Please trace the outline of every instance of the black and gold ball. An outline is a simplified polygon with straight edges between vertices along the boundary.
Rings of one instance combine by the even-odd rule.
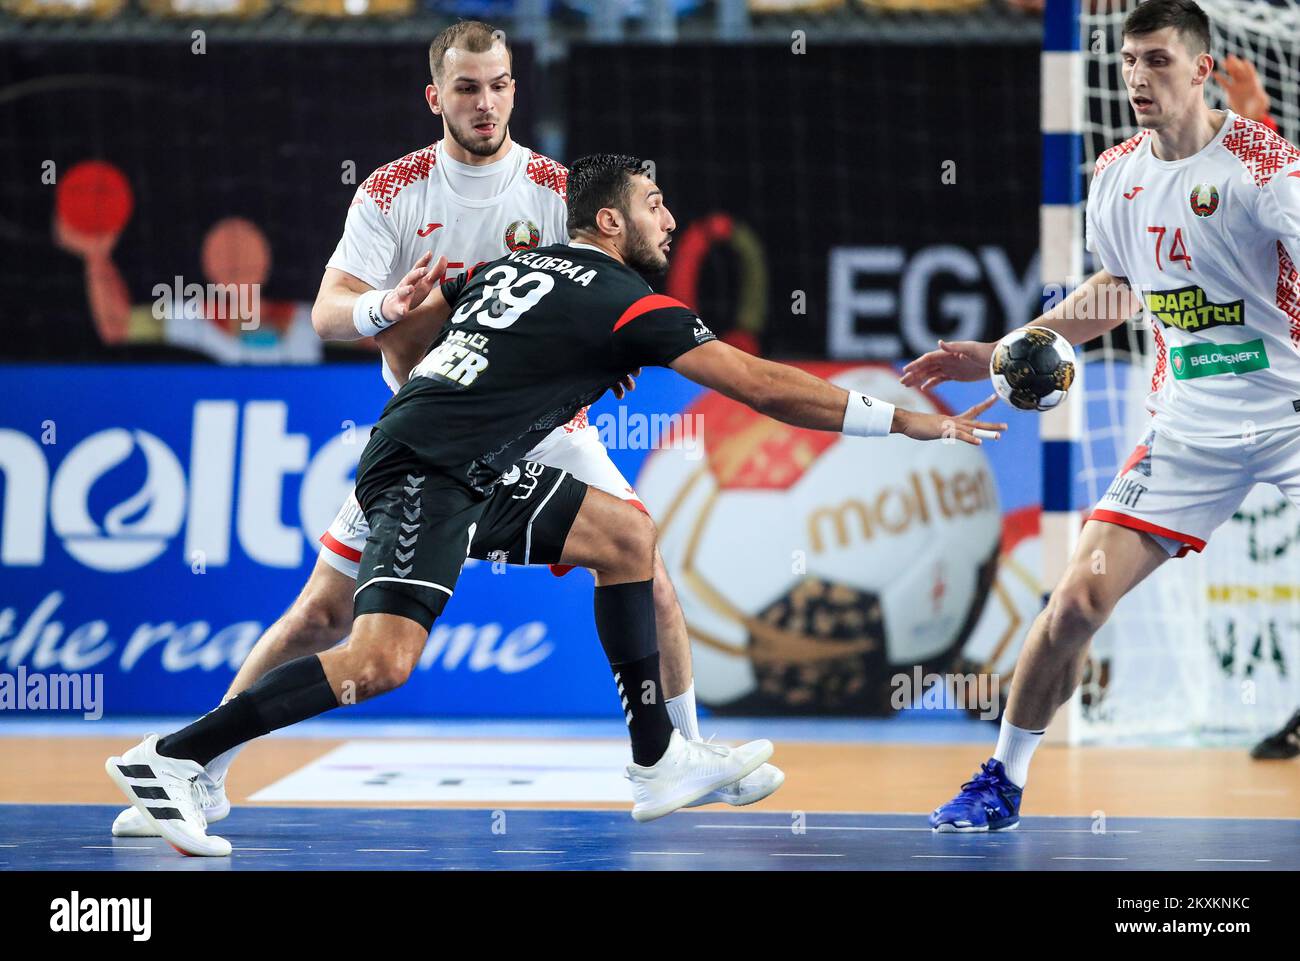
[[[990,376],[998,395],[1018,409],[1044,411],[1054,408],[1061,403],[1074,380],[1076,362],[1073,348],[1061,335],[1045,327],[1033,326],[1019,329],[1003,337],[995,347],[990,363]]]

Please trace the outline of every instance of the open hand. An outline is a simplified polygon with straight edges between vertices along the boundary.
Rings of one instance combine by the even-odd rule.
[[[940,340],[938,349],[927,353],[905,366],[899,381],[905,386],[918,386],[923,390],[946,381],[976,381],[988,377],[988,370],[994,347],[992,343],[970,341],[946,342]]]
[[[995,394],[958,415],[920,413],[901,409],[896,410],[896,418],[902,417],[901,428],[898,432],[917,440],[932,440],[941,439],[947,442],[960,441],[977,446],[982,445],[982,439],[975,431],[989,432],[992,439],[999,439],[1001,432],[1006,430],[1008,425],[1004,423],[982,421],[977,418],[997,402],[998,398]]]
[[[395,288],[386,295],[381,305],[381,312],[386,320],[394,324],[403,319],[423,302],[446,272],[447,260],[445,256],[430,266],[432,256],[431,252],[426,252],[403,278]]]

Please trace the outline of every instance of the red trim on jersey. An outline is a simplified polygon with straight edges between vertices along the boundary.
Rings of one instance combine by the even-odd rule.
[[[1266,117],[1264,123],[1237,117],[1223,140],[1224,147],[1236,156],[1261,189],[1280,171],[1300,159],[1300,149],[1281,136]],[[1300,272],[1282,242],[1277,241],[1278,273],[1276,289],[1276,305],[1290,319],[1290,336],[1293,344],[1300,348]]]
[[[1300,158],[1300,150],[1282,137],[1274,130],[1262,123],[1236,116],[1231,128],[1222,140],[1223,146],[1237,158],[1252,176],[1257,186],[1263,188],[1279,170]]]
[[[643,503],[641,501],[634,499],[628,499],[626,502],[648,516],[649,518],[650,513]]]
[[[1147,533],[1162,536],[1187,545],[1177,556],[1182,557],[1190,550],[1201,552],[1207,544],[1205,540],[1164,528],[1133,516],[1114,511],[1098,509],[1088,515],[1087,520],[1095,520],[1114,524]]]
[[[1293,345],[1300,349],[1300,272],[1282,242],[1277,241],[1278,257],[1278,275],[1276,291],[1276,305],[1290,318],[1290,335]]]
[[[339,556],[350,561],[357,562],[361,561],[362,553],[340,542],[327,531],[320,537],[320,543],[327,549]]]
[[[566,433],[572,433],[576,431],[584,429],[589,426],[588,414],[589,406],[579,410],[570,421],[561,426]]]
[[[439,288],[445,287],[449,283],[464,279],[465,284],[468,284],[477,270],[490,262],[485,261],[481,261],[469,268],[463,275],[457,275],[453,277],[448,277],[444,275],[439,282]],[[461,263],[448,264],[448,269],[464,266]]]
[[[1124,141],[1109,148],[1099,155],[1094,167],[1094,178],[1098,175],[1108,166],[1125,155],[1137,149],[1151,131],[1144,130]]]
[[[1151,385],[1151,392],[1156,392],[1163,386],[1167,373],[1167,353],[1164,341],[1158,322],[1154,322],[1152,326],[1157,354],[1156,366],[1153,371]]]
[[[560,163],[535,151],[530,151],[530,157],[526,170],[526,176],[535,183],[553,191],[562,199],[567,200],[567,184],[568,170]]]
[[[428,178],[435,164],[437,142],[377,168],[363,183],[361,189],[371,197],[383,213],[388,213],[396,196],[405,186]]]
[[[1139,443],[1121,468],[1118,473],[1123,474],[1127,473],[1151,453],[1151,449],[1145,445]]]
[[[684,303],[674,298],[660,294],[649,294],[636,301],[625,310],[614,326],[613,331],[617,331],[626,324],[649,311],[671,307],[678,307],[689,310]]]

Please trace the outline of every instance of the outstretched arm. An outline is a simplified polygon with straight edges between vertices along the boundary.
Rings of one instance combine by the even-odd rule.
[[[922,441],[950,437],[978,445],[982,441],[976,430],[998,433],[1006,429],[1006,424],[975,420],[997,400],[994,396],[957,416],[920,413],[903,409],[845,389],[796,368],[755,357],[719,341],[711,341],[680,355],[669,365],[680,374],[768,416],[794,426],[866,436],[899,433]]]
[[[1062,335],[1073,345],[1084,343],[1114,328],[1136,314],[1142,303],[1123,277],[1117,277],[1103,270],[1095,274],[1076,288],[1065,298],[1030,324],[1047,327]],[[923,390],[946,381],[977,381],[989,377],[989,365],[995,344],[991,342],[962,341],[956,342],[939,341],[939,349],[927,353],[906,365],[900,379],[904,386],[918,386]]]

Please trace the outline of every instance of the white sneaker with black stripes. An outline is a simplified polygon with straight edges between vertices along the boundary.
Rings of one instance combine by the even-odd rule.
[[[225,777],[214,781],[206,772],[199,778],[198,785],[207,791],[203,801],[202,812],[208,826],[229,816],[231,808],[225,789]],[[114,837],[158,837],[158,833],[139,811],[133,806],[122,810],[113,822],[111,832]]]
[[[204,809],[211,796],[203,782],[208,780],[203,767],[194,761],[165,757],[157,752],[158,735],[150,734],[140,743],[119,757],[110,757],[105,764],[106,772],[156,835],[160,836],[183,854],[191,856],[223,857],[231,854],[232,846],[224,838],[207,835]]]
[[[688,741],[674,729],[667,749],[658,762],[652,766],[628,765],[627,778],[632,784],[634,799],[632,817],[640,823],[667,815],[724,786],[740,780],[764,764],[773,752],[773,744],[767,740],[752,741],[735,748],[701,741]]]

